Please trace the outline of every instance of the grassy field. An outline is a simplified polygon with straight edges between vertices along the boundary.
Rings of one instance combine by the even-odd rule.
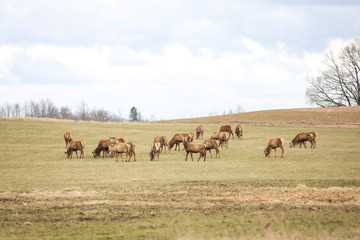
[[[193,131],[198,124],[173,122],[169,123],[106,123],[27,119],[0,119],[0,225],[0,239],[254,239],[360,239],[360,128],[341,128],[244,125],[244,140],[230,140],[229,149],[220,149],[221,159],[207,157],[207,162],[185,162],[185,152],[167,152],[160,155],[160,162],[150,162],[148,155],[153,138],[158,135],[165,135],[170,139],[174,133]],[[136,162],[117,162],[113,159],[93,158],[91,153],[99,140],[112,136],[125,136],[136,143]],[[63,136],[64,131],[70,131],[75,139],[81,139],[86,142],[85,159],[67,159],[64,153],[65,147]],[[287,144],[299,131],[314,130],[318,133],[316,149],[290,149]],[[285,158],[265,158],[263,151],[270,137],[282,137],[286,138]],[[204,138],[208,138],[214,130],[218,130],[220,124],[205,124]]]

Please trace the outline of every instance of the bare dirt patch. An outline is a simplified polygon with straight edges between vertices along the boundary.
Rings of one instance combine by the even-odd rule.
[[[360,188],[356,187],[352,188],[345,188],[323,189],[312,189],[309,191],[294,191],[290,192],[286,190],[286,192],[282,193],[255,193],[241,194],[233,196],[213,196],[197,197],[193,199],[201,200],[199,199],[214,201],[220,201],[224,200],[245,203],[268,203],[291,202],[299,202],[302,204],[312,204],[315,202],[334,203],[349,204],[356,205],[360,206]]]
[[[189,202],[200,202],[205,203],[210,201],[213,204],[223,204],[223,202],[228,202],[248,204],[258,204],[263,203],[267,204],[282,203],[301,205],[324,204],[331,204],[352,205],[360,207],[360,187],[343,187],[313,188],[303,185],[299,185],[295,188],[263,188],[249,189],[241,192],[233,191],[214,191],[214,189],[201,188],[191,189],[184,189],[184,191],[178,191],[178,189],[172,189],[168,192],[161,192],[161,194],[156,190],[152,191],[127,193],[105,190],[107,191],[83,191],[80,189],[66,189],[59,191],[45,191],[41,192],[38,190],[31,192],[18,194],[9,192],[0,193],[0,202],[4,203],[1,209],[12,209],[17,207],[26,208],[33,207],[37,208],[66,207],[92,206],[103,205],[112,205],[135,206],[142,207],[149,206],[162,208],[172,206],[186,208],[194,205]]]

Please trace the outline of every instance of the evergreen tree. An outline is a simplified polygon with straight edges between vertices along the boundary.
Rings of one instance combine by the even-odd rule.
[[[129,120],[132,121],[139,121],[138,112],[136,108],[137,107],[132,107],[130,111]]]

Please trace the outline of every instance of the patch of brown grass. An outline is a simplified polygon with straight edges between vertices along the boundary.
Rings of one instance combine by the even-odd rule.
[[[315,108],[290,109],[274,110],[258,111],[216,116],[195,118],[164,121],[160,123],[191,123],[216,124],[220,123],[253,125],[276,126],[322,127],[360,128],[360,106],[354,106],[352,107]]]

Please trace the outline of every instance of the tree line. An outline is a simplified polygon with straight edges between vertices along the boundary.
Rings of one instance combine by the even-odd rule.
[[[140,111],[138,111],[136,107],[132,107],[130,113],[129,118],[127,119],[121,116],[121,113],[117,115],[107,110],[103,109],[90,109],[85,101],[81,101],[81,102],[75,111],[72,111],[70,107],[66,106],[58,107],[49,99],[43,99],[39,101],[31,100],[22,104],[17,103],[13,104],[8,102],[4,103],[0,106],[0,117],[21,117],[44,118],[64,119],[73,120],[93,121],[106,122],[121,122],[129,120],[130,121],[146,121],[148,120],[142,119]]]

